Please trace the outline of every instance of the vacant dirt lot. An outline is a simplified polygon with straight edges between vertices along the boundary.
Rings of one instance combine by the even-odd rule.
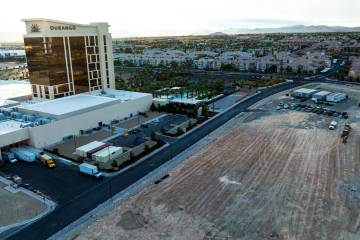
[[[310,124],[309,122],[329,122],[332,118],[323,118],[315,114],[302,112],[270,110],[269,101],[277,101],[284,96],[280,95],[256,105],[252,110],[229,122],[227,130],[184,162],[170,173],[170,177],[158,184],[151,184],[139,193],[123,202],[107,215],[97,220],[75,238],[78,239],[130,239],[134,240],[157,239],[249,239],[296,239],[317,240],[360,239],[360,173],[360,139],[358,119],[359,112],[358,108],[349,106],[350,119],[353,129],[346,145],[341,142],[340,136],[345,120],[339,120],[339,130],[331,131],[323,124]],[[360,90],[357,94],[349,95],[351,99],[358,101],[360,97]]]

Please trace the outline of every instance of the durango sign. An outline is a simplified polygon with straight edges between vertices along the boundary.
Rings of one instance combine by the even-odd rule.
[[[76,26],[72,25],[67,25],[69,26],[50,26],[50,30],[76,30]]]

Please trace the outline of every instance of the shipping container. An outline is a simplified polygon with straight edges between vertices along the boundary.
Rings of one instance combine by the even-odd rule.
[[[42,154],[44,154],[44,152],[42,150],[38,149],[28,146],[24,146],[21,148],[28,150],[30,152],[34,153],[37,159],[39,159]]]
[[[11,148],[10,151],[14,154],[17,159],[28,162],[32,162],[36,161],[36,155],[28,150],[24,148],[20,147],[16,148]]]
[[[92,159],[99,162],[105,163],[109,161],[113,160],[120,156],[123,152],[123,150],[121,147],[109,146],[99,151],[92,155]]]
[[[317,101],[321,100],[320,101],[326,100],[326,97],[331,94],[331,92],[325,91],[321,91],[316,93],[312,96],[312,98],[317,100]]]
[[[82,157],[86,158],[88,156],[88,152],[90,152],[94,150],[95,149],[99,149],[96,151],[98,151],[108,146],[107,144],[102,142],[96,141],[89,143],[80,147],[76,149],[76,154]]]
[[[292,92],[292,96],[294,97],[305,98],[311,98],[314,94],[318,92],[318,90],[313,89],[301,88],[299,89],[298,89]]]
[[[326,101],[331,102],[337,103],[342,101],[346,99],[347,97],[347,95],[343,93],[333,93],[331,94],[326,97]]]

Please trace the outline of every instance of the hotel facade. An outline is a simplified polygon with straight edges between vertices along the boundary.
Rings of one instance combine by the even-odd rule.
[[[26,33],[24,36],[24,41],[31,85],[34,99],[54,99],[73,95],[81,93],[110,89],[115,89],[114,70],[112,50],[112,38],[109,32],[109,25],[106,23],[93,23],[85,25],[46,19],[24,19],[26,27]]]

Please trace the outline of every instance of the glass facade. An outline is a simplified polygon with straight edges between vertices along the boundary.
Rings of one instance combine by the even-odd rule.
[[[46,99],[63,97],[79,93],[87,92],[102,89],[98,42],[97,36],[82,36],[80,37],[48,37],[24,38],[25,47],[29,72],[30,81],[32,85],[33,92],[33,96]]]
[[[56,94],[65,96],[64,95],[65,92],[69,92],[67,75],[66,66],[65,54],[64,49],[64,42],[62,37],[51,38],[25,38],[24,40],[26,53],[29,72],[29,76],[31,84],[33,85],[34,97],[46,98],[48,99],[50,98],[48,86],[54,86],[61,85],[61,91]],[[43,90],[37,91],[37,89],[34,85],[44,86]]]
[[[88,74],[87,65],[87,57],[85,49],[85,38],[83,37],[69,37],[70,46],[71,52],[71,60],[73,76],[74,85],[75,89],[75,93],[79,93],[88,92],[90,91],[89,86]]]

